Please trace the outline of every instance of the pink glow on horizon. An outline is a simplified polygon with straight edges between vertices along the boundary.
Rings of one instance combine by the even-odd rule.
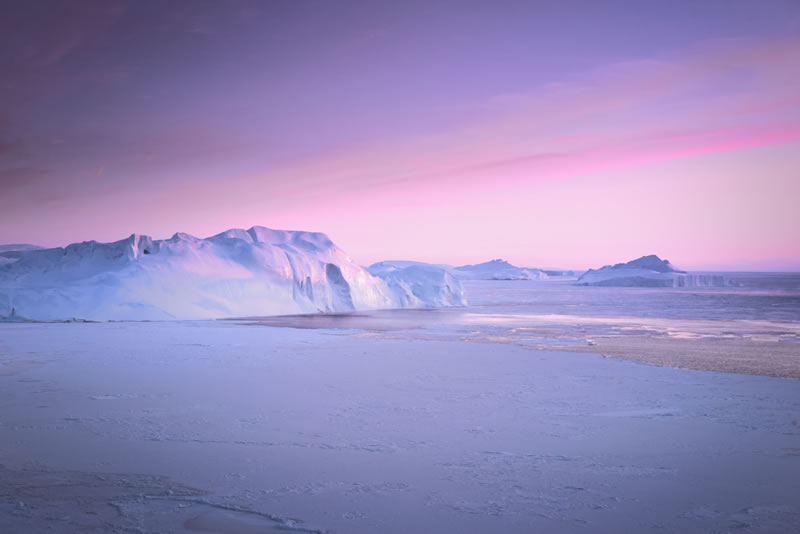
[[[720,55],[702,56],[683,63],[670,64],[646,62],[636,71],[628,64],[622,77],[617,66],[582,81],[545,88],[541,91],[504,100],[502,105],[483,119],[443,133],[407,139],[402,143],[347,149],[303,160],[294,165],[265,172],[305,183],[341,178],[334,187],[404,182],[461,172],[473,166],[531,157],[555,162],[560,154],[617,153],[632,145],[648,153],[648,147],[636,146],[638,140],[649,139],[662,143],[668,141],[661,132],[668,131],[692,138],[715,136],[741,139],[738,145],[731,139],[720,139],[717,151],[791,141],[800,125],[800,103],[797,98],[797,85],[786,85],[787,71],[794,74],[793,81],[800,83],[800,67],[792,59],[800,56],[800,40],[780,46],[771,44],[742,49],[726,50]],[[688,86],[677,92],[688,92],[718,83],[709,67],[727,63],[736,69],[755,68],[753,83],[758,90],[748,90],[713,99],[682,99],[677,113],[664,112],[661,100],[674,98],[672,93],[654,81],[665,78],[664,70],[681,72],[680,76],[672,75]],[[782,100],[788,106],[777,118],[758,108],[765,101]],[[731,107],[756,110],[744,115],[731,113]],[[597,104],[612,95],[615,105]],[[755,59],[768,63],[755,65],[746,61]],[[689,149],[685,147],[676,152],[676,158]],[[642,86],[659,88],[641,91]],[[795,53],[793,57],[787,54],[787,48]]]
[[[684,268],[800,268],[800,246],[795,235],[800,216],[794,200],[800,197],[800,39],[768,43],[714,42],[683,56],[613,64],[517,94],[498,95],[475,105],[460,123],[433,131],[379,136],[368,143],[350,143],[278,161],[258,172],[230,172],[227,180],[205,180],[162,171],[167,187],[160,191],[126,190],[126,201],[159,213],[158,223],[149,223],[136,211],[121,210],[101,228],[94,228],[90,218],[69,230],[89,238],[117,239],[134,230],[164,238],[179,230],[205,237],[231,227],[264,226],[323,231],[363,264],[390,258],[453,263],[476,263],[500,256],[525,266],[587,268],[656,252]],[[176,152],[219,152],[231,157],[258,148],[263,139],[216,139],[212,133],[176,131],[154,136],[138,157],[144,165],[161,164]],[[104,196],[114,198],[118,191],[106,191],[76,202],[90,212]],[[54,231],[52,246],[77,239]],[[90,172],[112,173],[112,164],[104,162]],[[53,215],[66,210],[54,201]]]

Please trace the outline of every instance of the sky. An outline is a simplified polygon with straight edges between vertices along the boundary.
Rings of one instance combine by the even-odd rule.
[[[115,241],[136,232],[164,239],[180,230],[203,238],[230,228],[254,226],[324,232],[362,265],[392,258],[461,265],[500,257],[526,267],[592,268],[655,253],[684,269],[800,270],[800,4],[797,0],[409,1],[88,1],[0,1],[0,242],[61,246],[81,240]]]

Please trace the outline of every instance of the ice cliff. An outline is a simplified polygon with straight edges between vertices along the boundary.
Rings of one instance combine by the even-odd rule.
[[[248,230],[234,229],[203,239],[180,232],[162,241],[136,234],[114,243],[82,242],[61,248],[0,251],[0,315],[42,320],[81,319],[112,320],[200,319],[245,316],[351,311],[383,308],[464,305],[460,283],[442,269],[433,266],[399,269],[373,274],[358,266],[324,234],[253,227]]]

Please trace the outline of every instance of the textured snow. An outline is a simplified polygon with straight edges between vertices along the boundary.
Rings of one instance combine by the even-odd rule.
[[[626,263],[620,263],[613,265],[608,265],[598,269],[591,269],[585,273],[578,279],[578,283],[583,285],[632,287],[636,286],[649,287],[714,287],[727,285],[724,276],[717,274],[689,273],[677,269],[667,260],[663,260],[655,255],[647,255]]]
[[[205,239],[178,232],[167,240],[155,240],[148,236],[135,234],[114,243],[82,242],[60,248],[7,252],[2,257],[9,260],[0,265],[0,314],[40,320],[61,320],[75,317],[96,320],[132,320],[199,319],[245,316],[349,311],[407,306],[438,306],[463,304],[460,284],[435,266],[392,273],[385,281],[358,266],[324,234],[254,227],[247,230],[233,229]]]
[[[555,343],[588,349],[587,339],[640,339],[645,352],[677,334],[704,334],[698,345],[729,361],[731,346],[753,347],[753,358],[769,366],[772,356],[754,336],[785,334],[774,346],[796,346],[800,311],[795,290],[765,296],[762,291],[595,288],[557,282],[469,281],[464,285],[474,307],[268,318],[292,327],[255,326],[259,321],[51,323],[0,323],[0,533],[166,532],[322,532],[343,534],[718,533],[737,532],[781,534],[800,532],[800,381],[659,367],[583,353],[552,352]],[[323,319],[324,329],[308,327]]]
[[[501,259],[495,259],[490,261],[479,264],[456,267],[454,269],[455,275],[462,279],[479,280],[545,280],[549,277],[545,272],[539,269],[517,267]]]

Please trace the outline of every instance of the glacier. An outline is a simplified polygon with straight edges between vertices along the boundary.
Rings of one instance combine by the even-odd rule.
[[[578,278],[577,283],[581,285],[625,287],[720,287],[728,285],[724,275],[701,273],[690,273],[677,269],[667,260],[663,260],[656,255],[647,255],[625,263],[618,263],[614,265],[607,265],[598,269],[590,269]]]
[[[179,232],[164,241],[137,234],[113,243],[85,242],[75,243],[63,248],[0,250],[0,315],[38,320],[63,320],[77,318],[91,320],[138,320],[205,319],[252,316],[339,312],[400,307],[460,306],[466,304],[459,280],[435,266],[398,269],[373,274],[357,265],[323,233],[279,230],[255,226],[247,230],[232,229],[205,239]]]

